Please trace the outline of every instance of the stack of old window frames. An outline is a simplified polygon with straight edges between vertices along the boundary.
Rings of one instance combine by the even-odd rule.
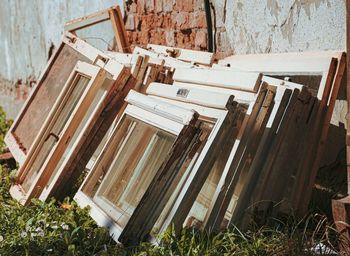
[[[109,227],[115,239],[127,244],[135,244],[151,235],[155,236],[174,223],[177,230],[183,226],[220,229],[232,223],[242,227],[248,223],[252,209],[266,212],[270,204],[255,204],[264,201],[278,203],[277,211],[288,212],[291,208],[301,213],[305,212],[311,191],[345,65],[343,53],[322,53],[232,56],[212,66],[213,54],[148,44],[147,50],[137,47],[132,54],[99,51],[67,31],[59,48],[52,58],[17,119],[4,140],[20,165],[17,182],[11,189],[11,195],[26,205],[33,196],[45,200],[52,195],[66,195],[88,164],[91,170],[75,197],[81,206],[90,205],[92,217],[101,225]],[[113,8],[87,20],[77,20],[78,25],[71,27],[72,31],[112,17],[118,10]],[[277,79],[286,77],[309,86],[312,93],[302,85]],[[133,88],[149,96],[145,96],[129,89]],[[128,52],[126,45],[119,47]],[[293,164],[286,166],[293,158]],[[125,105],[123,100],[128,93]],[[99,145],[101,150],[94,152]]]
[[[318,98],[319,103],[306,93],[301,92],[298,96],[293,94],[289,102],[296,99],[300,106],[290,111],[286,111],[283,119],[279,126],[277,136],[273,136],[273,141],[269,147],[262,149],[263,155],[257,159],[255,165],[259,173],[253,182],[248,182],[249,186],[244,191],[245,195],[239,204],[238,209],[232,221],[237,225],[245,226],[247,222],[242,220],[250,215],[244,213],[246,209],[253,210],[261,213],[271,209],[276,212],[290,213],[293,209],[300,217],[306,213],[311,196],[314,183],[327,136],[333,111],[342,80],[345,68],[345,52],[314,52],[308,53],[267,54],[238,56],[230,57],[218,63],[235,70],[258,71],[264,74],[279,77],[289,77],[294,81],[298,81],[310,85],[312,94]],[[283,127],[290,128],[291,132],[284,131]],[[304,112],[307,105],[311,107],[306,109],[308,115]],[[304,142],[297,145],[296,141]]]

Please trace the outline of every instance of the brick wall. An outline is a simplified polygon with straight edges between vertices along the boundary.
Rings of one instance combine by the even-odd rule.
[[[207,50],[207,36],[206,19],[203,0],[126,0],[124,7],[126,12],[126,28],[129,40],[132,45],[146,46],[149,43],[201,50]]]

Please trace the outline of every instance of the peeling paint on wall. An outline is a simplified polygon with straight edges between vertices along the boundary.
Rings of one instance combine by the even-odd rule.
[[[14,81],[21,79],[25,80],[29,77],[38,77],[45,66],[48,58],[48,53],[52,43],[57,47],[63,33],[63,26],[66,21],[86,15],[118,4],[122,4],[123,0],[57,0],[53,1],[39,0],[33,0],[29,1],[23,0],[14,0],[8,1],[2,0],[0,10],[0,22],[1,26],[0,33],[0,58],[5,60],[6,65],[0,65],[0,80],[3,79]],[[94,32],[98,35],[106,34],[106,30],[100,28]]]
[[[222,51],[231,47],[233,52],[238,54],[295,51],[339,50],[345,49],[345,0],[264,0],[260,1],[250,0],[234,0],[227,1],[224,27],[228,37],[230,46],[221,46]],[[213,0],[214,6],[221,6],[223,1],[221,0]],[[221,15],[220,11],[217,15],[222,19]]]

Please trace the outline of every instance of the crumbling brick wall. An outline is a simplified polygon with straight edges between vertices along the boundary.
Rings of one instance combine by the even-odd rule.
[[[201,50],[207,50],[207,32],[206,17],[204,9],[204,0],[126,0],[124,7],[126,12],[125,18],[126,24],[126,28],[129,40],[132,45],[146,46],[149,43]]]

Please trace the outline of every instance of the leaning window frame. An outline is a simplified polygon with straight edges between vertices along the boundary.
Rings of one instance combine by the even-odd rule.
[[[29,113],[27,113],[34,99],[37,95],[40,89],[45,83],[46,80],[52,75],[58,75],[49,73],[54,69],[60,70],[65,67],[57,67],[56,61],[62,53],[64,47],[68,47],[86,58],[89,64],[94,64],[105,69],[112,74],[117,74],[120,70],[120,66],[115,64],[115,62],[110,61],[110,58],[101,51],[93,47],[69,32],[65,32],[62,38],[62,41],[56,52],[52,55],[46,67],[39,77],[38,82],[32,90],[29,96],[23,105],[19,113],[11,126],[4,139],[7,146],[18,163],[20,167],[23,165],[27,157],[35,147],[34,141],[24,150],[21,144],[22,138],[16,134],[16,129],[20,126],[23,119]],[[48,113],[46,115],[47,118]]]
[[[40,130],[34,142],[35,147],[30,153],[21,167],[17,176],[16,184],[10,188],[10,194],[22,204],[28,204],[30,199],[39,195],[46,185],[45,180],[49,178],[57,164],[54,160],[58,157],[58,160],[62,158],[63,153],[67,146],[68,142],[83,119],[97,91],[103,87],[108,79],[109,87],[113,85],[112,75],[101,68],[84,62],[78,61],[74,69],[69,77],[55,103]],[[63,126],[60,136],[51,149],[49,155],[40,166],[38,173],[27,191],[21,186],[28,177],[28,173],[37,156],[49,135],[50,129],[56,124],[65,103],[70,98],[66,95],[74,89],[74,83],[79,76],[88,77],[89,81],[83,91],[81,96],[76,105],[72,108],[72,112],[68,115],[68,119]],[[92,125],[92,121],[96,115],[100,106],[103,102],[103,100],[108,93],[108,88],[97,104],[98,104],[82,129],[85,131],[87,127]],[[84,134],[84,132],[78,135],[77,142]]]
[[[193,178],[204,169],[209,158],[213,155],[219,155],[215,150],[212,154],[208,154],[215,143],[215,141],[218,141],[224,127],[227,123],[229,116],[236,110],[233,106],[234,97],[226,93],[213,93],[197,88],[189,88],[178,86],[155,83],[151,83],[146,92],[149,96],[159,100],[182,107],[192,109],[199,113],[199,119],[207,120],[205,119],[213,120],[214,125],[202,150],[189,168],[187,175],[188,175],[183,184],[183,189],[179,193],[175,199],[173,208],[171,207],[162,224],[158,233],[163,233],[170,225],[173,220],[179,218],[176,214],[179,205],[189,187],[196,183]],[[205,172],[211,173],[212,166]],[[196,197],[193,202],[189,203],[193,205],[196,200]],[[217,156],[213,157],[216,159]]]
[[[236,100],[241,103],[245,103],[249,105],[246,119],[248,119],[253,109],[255,102],[258,93],[255,93],[238,90],[233,86],[231,88],[229,87],[223,88],[215,86],[210,86],[206,84],[195,84],[180,82],[175,81],[173,85],[176,86],[180,86],[184,88],[193,89],[202,89],[206,91],[214,92],[218,92],[226,94],[230,94],[235,95]],[[277,86],[277,92],[275,100],[275,105],[273,109],[270,117],[267,124],[267,127],[271,127],[273,121],[276,114],[278,108],[281,102],[282,96],[286,89],[297,89],[301,90],[302,85],[266,76],[262,76],[262,81]],[[213,207],[220,191],[224,190],[226,176],[227,176],[230,169],[232,159],[235,155],[236,151],[240,144],[240,137],[236,142],[234,146],[231,151],[223,172],[216,189],[213,197],[212,201],[208,210],[207,217],[210,215],[215,214],[213,211]],[[208,223],[208,218],[206,218],[203,223],[203,226],[206,227],[211,225],[211,223]],[[172,221],[177,225],[179,225],[179,222],[176,223],[176,217]],[[245,126],[240,129],[244,130]],[[162,231],[165,231],[164,227]],[[171,221],[169,219],[169,224]]]
[[[138,93],[132,90],[127,97],[126,101],[128,104],[118,120],[95,162],[80,188],[74,197],[80,207],[90,206],[91,208],[90,216],[96,221],[98,225],[108,227],[113,239],[117,241],[124,229],[118,225],[105,211],[101,206],[97,204],[91,196],[86,194],[84,191],[85,186],[93,179],[94,174],[99,165],[104,164],[103,160],[113,159],[113,156],[104,159],[104,155],[108,152],[109,147],[120,142],[116,141],[113,141],[114,136],[118,131],[120,126],[126,115],[134,118],[155,127],[175,135],[177,140],[186,135],[182,133],[185,127],[194,125],[197,120],[197,114],[195,111],[177,107]],[[182,147],[188,147],[188,145],[182,145]],[[133,213],[130,218],[133,216]]]
[[[74,33],[78,30],[86,28],[106,21],[110,21],[114,33],[114,37],[116,41],[118,50],[120,52],[129,53],[131,52],[130,45],[127,35],[121,11],[119,5],[108,8],[104,10],[97,12],[91,14],[86,16],[69,21],[64,25],[64,30],[69,32]]]

